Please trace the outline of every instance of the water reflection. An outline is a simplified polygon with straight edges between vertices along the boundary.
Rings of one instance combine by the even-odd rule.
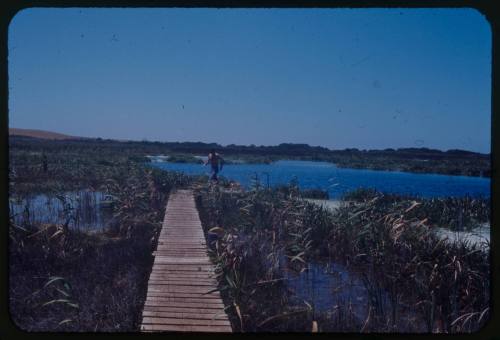
[[[340,304],[351,303],[356,315],[362,317],[367,313],[368,293],[362,281],[349,273],[347,269],[341,265],[336,263],[331,263],[327,266],[323,264],[315,263],[309,263],[305,271],[299,272],[291,270],[286,270],[285,275],[287,284],[298,300],[302,300],[307,302],[317,311],[328,311]]]
[[[103,230],[112,217],[111,209],[107,209],[110,197],[101,192],[83,190],[75,192],[67,192],[61,195],[47,195],[43,194],[26,197],[22,199],[15,199],[11,198],[9,206],[11,215],[15,223],[20,224],[26,223],[33,224],[63,224],[67,221],[69,222],[68,227],[78,229]]]
[[[297,305],[309,304],[316,315],[323,314],[330,315],[339,309],[350,312],[357,319],[359,324],[363,324],[369,318],[370,308],[372,312],[371,320],[375,316],[385,324],[392,325],[399,332],[428,332],[423,318],[416,309],[404,304],[399,297],[393,297],[374,280],[370,279],[361,272],[354,272],[335,262],[325,263],[312,262],[307,265],[306,270],[299,272],[292,270],[285,270],[286,284]]]

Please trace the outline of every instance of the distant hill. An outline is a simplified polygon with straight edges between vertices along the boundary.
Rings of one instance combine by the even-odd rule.
[[[54,132],[41,130],[31,129],[9,128],[9,135],[23,136],[28,137],[57,140],[74,139],[87,139],[84,137],[72,136]]]

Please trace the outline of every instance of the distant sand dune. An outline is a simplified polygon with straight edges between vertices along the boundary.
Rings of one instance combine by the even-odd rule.
[[[72,136],[59,133],[41,130],[31,129],[9,128],[9,135],[25,136],[30,137],[45,139],[63,140],[66,139],[81,139],[85,137]]]

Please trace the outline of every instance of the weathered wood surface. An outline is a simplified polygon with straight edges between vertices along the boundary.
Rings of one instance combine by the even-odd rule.
[[[216,289],[217,283],[213,275],[214,268],[207,255],[207,248],[198,213],[196,208],[192,191],[188,190],[178,190],[169,198],[161,232],[160,232],[157,249],[154,253],[155,258],[152,271],[149,278],[147,296],[142,315],[141,331],[148,332],[173,331],[204,332],[232,332],[231,326],[219,293]]]

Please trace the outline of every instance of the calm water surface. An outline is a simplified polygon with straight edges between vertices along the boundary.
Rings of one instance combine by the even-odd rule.
[[[280,161],[270,164],[237,164],[225,165],[220,175],[229,179],[237,181],[246,188],[250,188],[253,178],[257,177],[261,184],[273,186],[288,183],[296,177],[301,189],[317,188],[327,190],[331,198],[338,198],[345,192],[362,187],[374,188],[380,191],[390,193],[411,194],[423,197],[438,197],[453,196],[458,197],[467,195],[474,196],[490,196],[490,178],[484,178],[461,176],[453,176],[433,174],[420,174],[392,171],[365,170],[361,169],[339,168],[334,164],[325,162],[297,161]],[[209,174],[211,168],[199,164],[185,163],[154,162],[150,165],[167,170],[182,172],[189,175]]]
[[[335,262],[325,263],[310,262],[306,271],[299,273],[291,271],[285,271],[286,285],[293,293],[296,299],[296,304],[303,306],[305,302],[312,306],[316,312],[333,312],[338,307],[351,310],[359,321],[363,322],[368,316],[370,306],[378,308],[389,315],[394,307],[397,317],[396,321],[398,332],[420,332],[425,331],[425,326],[422,318],[414,309],[397,301],[392,301],[387,291],[381,288],[374,282],[363,280],[360,274],[348,270],[343,266]]]
[[[83,190],[75,192],[67,192],[59,198],[55,196],[42,194],[33,196],[26,197],[20,200],[11,199],[9,203],[10,213],[14,221],[19,224],[26,222],[33,224],[63,224],[70,217],[69,227],[74,229],[95,230],[103,229],[112,218],[112,214],[110,210],[102,209],[100,204],[105,197],[104,193]]]

